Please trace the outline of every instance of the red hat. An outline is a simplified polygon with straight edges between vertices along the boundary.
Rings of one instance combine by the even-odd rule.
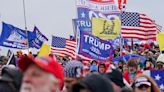
[[[64,84],[64,70],[62,66],[54,59],[50,57],[45,57],[33,58],[26,56],[22,57],[21,58],[18,62],[18,65],[21,70],[24,71],[30,66],[28,65],[34,64],[38,66],[42,69],[52,74],[58,79],[61,80],[59,81],[61,90]]]

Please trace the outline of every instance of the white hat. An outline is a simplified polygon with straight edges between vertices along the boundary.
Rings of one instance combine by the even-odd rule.
[[[149,82],[147,78],[143,77],[138,77],[140,78],[137,78],[135,82],[135,86],[138,87],[142,85],[146,85],[151,86],[151,83]]]
[[[160,54],[157,59],[157,63],[164,63],[164,54]]]

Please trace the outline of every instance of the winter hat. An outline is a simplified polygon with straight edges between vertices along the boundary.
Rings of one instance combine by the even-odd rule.
[[[22,74],[20,70],[13,65],[5,65],[2,69],[2,74],[0,78],[0,81],[3,81],[12,83],[17,90],[19,90],[21,85],[22,78]]]
[[[151,86],[151,84],[148,80],[148,79],[144,77],[140,77],[136,79],[134,83],[135,86],[138,87],[142,85],[146,85]]]
[[[123,78],[122,74],[119,70],[115,69],[110,69],[112,70],[108,71],[108,73],[104,75],[117,85],[121,87],[121,88],[125,86],[124,81],[123,83]]]
[[[164,64],[164,54],[160,54],[157,59],[157,63]]]
[[[80,87],[83,89],[86,88],[90,90],[92,92],[114,92],[113,89],[112,84],[111,86],[111,81],[105,77],[101,75],[95,74],[91,74],[93,75],[90,75],[86,77],[77,83],[78,84],[73,85],[72,90],[73,88],[72,92],[80,92],[78,91],[80,90],[77,91],[77,89],[79,88],[79,84],[80,85],[84,87]]]
[[[73,60],[74,61],[70,61],[65,65],[64,70],[65,77],[69,77],[74,78],[81,77],[83,68],[83,64],[81,62]]]

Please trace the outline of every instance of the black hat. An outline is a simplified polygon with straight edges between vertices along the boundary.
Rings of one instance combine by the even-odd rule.
[[[22,78],[22,74],[20,70],[17,68],[13,66],[15,65],[11,66],[12,65],[7,65],[2,68],[2,73],[0,79],[0,81],[9,82],[13,83],[16,88],[19,89],[21,85]]]
[[[107,78],[108,78],[117,85],[121,87],[121,88],[125,86],[124,81],[123,83],[123,78],[122,74],[119,70],[115,69],[111,69],[110,72],[105,75]]]
[[[73,91],[71,92],[79,92],[79,87],[83,89],[86,88],[90,90],[92,92],[114,92],[113,89],[112,85],[110,80],[105,77],[101,75],[96,74],[92,74],[92,75],[86,77],[80,81],[72,87]]]

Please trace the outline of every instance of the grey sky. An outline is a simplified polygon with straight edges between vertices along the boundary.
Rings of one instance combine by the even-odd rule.
[[[51,37],[52,35],[64,37],[69,37],[70,34],[73,34],[72,20],[74,17],[75,19],[77,14],[76,13],[75,0],[25,0],[26,6],[27,26],[28,30],[33,30],[34,25],[36,25],[40,30],[43,33],[50,39],[48,43],[51,43]],[[0,0],[0,33],[2,28],[1,21],[3,21],[7,23],[12,24],[20,28],[24,29],[24,24],[23,5],[23,0]],[[141,12],[146,14],[155,20],[156,20],[157,23],[163,26],[164,26],[164,21],[163,17],[164,15],[164,11],[162,7],[164,3],[164,0],[128,0],[127,8],[126,10],[128,11]],[[6,48],[2,50],[2,51],[6,50]]]

